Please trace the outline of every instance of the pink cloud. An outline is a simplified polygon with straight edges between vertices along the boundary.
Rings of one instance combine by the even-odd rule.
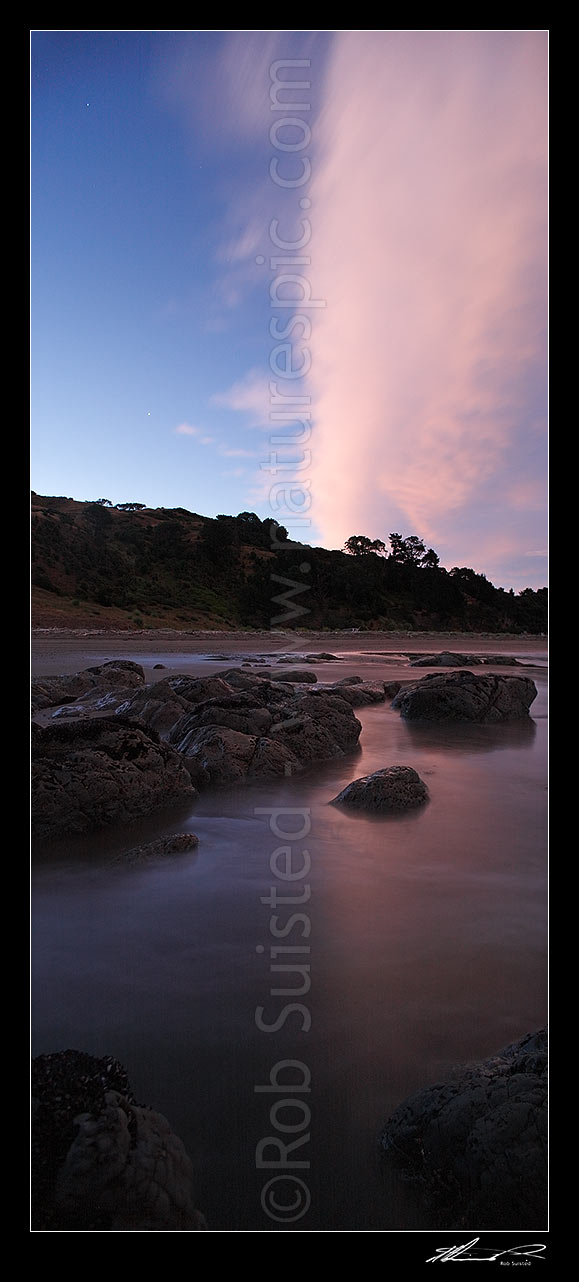
[[[452,540],[453,524],[474,508],[500,520],[506,481],[511,480],[516,504],[517,467],[545,428],[536,401],[541,379],[545,245],[545,35],[541,33],[362,32],[337,35],[328,70],[323,111],[315,126],[312,189],[311,281],[314,295],[328,302],[315,318],[309,383],[315,412],[312,469],[313,515],[327,543],[339,547],[352,532],[369,529],[382,535],[395,528],[416,532],[429,541]],[[531,477],[526,493],[536,492],[537,481]],[[513,539],[501,540],[503,553]]]

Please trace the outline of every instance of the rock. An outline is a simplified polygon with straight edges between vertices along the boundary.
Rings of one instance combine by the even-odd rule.
[[[438,654],[423,656],[410,662],[410,667],[469,667],[481,665],[492,666],[522,666],[516,658],[508,655],[490,655],[484,656],[466,655],[454,652],[442,652]]]
[[[117,709],[117,715],[127,718],[138,718],[165,738],[183,716],[190,713],[192,708],[197,706],[209,699],[227,698],[234,693],[232,687],[218,677],[195,679],[179,675],[148,684],[129,699],[123,702]]]
[[[125,719],[138,719],[161,736],[165,737],[182,716],[190,711],[190,704],[173,690],[166,680],[148,685],[131,698],[122,702],[116,710],[116,715]]]
[[[384,687],[385,697],[392,699],[397,694],[402,687],[402,683],[398,681],[383,682]]]
[[[280,708],[275,710],[276,725],[278,718],[285,722],[290,722],[293,718],[306,716],[321,724],[341,750],[350,750],[356,747],[362,728],[360,721],[354,715],[351,704],[332,688],[319,686],[295,695]]]
[[[183,718],[176,729],[177,737],[195,725],[222,725],[246,734],[266,735],[272,723],[272,714],[265,705],[266,692],[263,687],[254,693],[237,691],[222,699],[211,699],[198,706],[196,710]]]
[[[345,806],[352,809],[368,811],[374,813],[394,813],[416,808],[426,802],[429,796],[427,787],[413,768],[405,766],[394,765],[355,780],[340,792],[330,804]]]
[[[488,655],[481,658],[482,664],[489,666],[526,666],[512,656],[498,654],[500,655]]]
[[[271,681],[282,681],[288,683],[313,683],[317,682],[317,677],[315,673],[308,669],[290,669],[282,673],[278,673],[274,671],[269,672],[268,676]]]
[[[293,775],[314,764],[340,755],[357,744],[361,727],[349,703],[327,688],[310,687],[301,693],[292,686],[282,688],[258,678],[256,693],[246,691],[231,699],[224,709],[210,701],[182,718],[170,733],[169,741],[200,773],[192,775],[196,785],[203,786],[203,782],[221,785],[256,778],[270,778]],[[232,724],[234,720],[257,723],[255,733],[238,730]]]
[[[102,695],[112,692],[127,690],[143,685],[145,680],[144,671],[141,665],[127,660],[113,660],[98,666],[89,668],[78,673],[60,676],[44,677],[32,683],[32,711],[36,712],[47,707],[76,702],[88,693],[97,690]]]
[[[186,675],[177,675],[166,679],[169,687],[174,693],[183,698],[190,704],[197,705],[211,699],[218,699],[226,697],[232,693],[232,688],[226,680],[218,673],[210,677],[200,678],[192,678]]]
[[[99,1059],[79,1051],[71,1050],[37,1057],[32,1065],[33,1124],[32,1129],[32,1228],[37,1231],[180,1231],[205,1230],[206,1223],[194,1205],[191,1162],[183,1145],[161,1113],[136,1105],[124,1067],[111,1057]]]
[[[193,798],[196,794],[189,774],[177,753],[144,725],[113,718],[83,719],[76,722],[43,727],[33,726],[32,805],[33,832],[40,837],[52,837],[81,832],[114,823],[125,823]]]
[[[265,674],[243,671],[239,668],[233,668],[222,671],[218,675],[219,679],[223,680],[230,690],[256,690],[266,682],[270,678]]]
[[[547,1223],[547,1032],[540,1030],[507,1047],[494,1057],[460,1069],[447,1081],[428,1087],[405,1101],[390,1118],[380,1139],[383,1151],[415,1186],[438,1227],[448,1229],[500,1230],[513,1228],[536,1231]]]
[[[189,852],[195,849],[199,843],[199,838],[193,833],[179,833],[152,841],[124,852],[117,856],[114,862],[126,864],[141,864],[159,858]]]
[[[384,702],[386,697],[383,683],[363,682],[337,684],[325,688],[339,691],[340,697],[354,707],[367,705],[378,702]]]
[[[427,655],[409,662],[411,667],[468,667],[478,665],[482,663],[482,659],[471,655],[466,655],[454,652],[442,652],[438,654]]]
[[[333,684],[337,688],[338,688],[344,685],[355,685],[363,683],[363,678],[356,675],[344,677]]]
[[[324,722],[307,715],[294,714],[273,725],[270,731],[270,738],[277,743],[283,744],[303,766],[309,766],[321,761],[344,755],[344,751]]]
[[[194,762],[208,784],[225,785],[238,783],[257,778],[262,779],[290,776],[301,772],[302,767],[291,751],[281,743],[268,738],[245,734],[221,726],[209,726],[202,728],[194,728],[184,734],[177,747],[189,766],[190,759]]]
[[[392,706],[400,710],[402,717],[414,720],[427,720],[488,723],[517,720],[528,715],[530,707],[538,692],[533,681],[527,677],[460,672],[446,675],[431,674],[420,681],[403,689],[395,696]]]
[[[305,657],[310,661],[340,661],[339,657],[327,652],[323,652],[319,653],[315,653],[309,654]]]
[[[165,665],[162,663],[157,663],[153,665],[153,670],[167,669],[166,668],[167,665]]]

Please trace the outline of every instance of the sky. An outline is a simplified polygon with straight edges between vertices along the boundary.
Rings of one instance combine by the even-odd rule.
[[[505,588],[542,587],[546,581],[547,402],[546,397],[547,34],[540,31],[363,31],[359,32],[35,31],[31,33],[31,328],[32,486],[38,493],[185,508],[209,516],[251,511],[278,519],[296,539],[339,549],[352,533],[387,540],[389,533],[416,534],[437,551],[444,566],[470,566]]]

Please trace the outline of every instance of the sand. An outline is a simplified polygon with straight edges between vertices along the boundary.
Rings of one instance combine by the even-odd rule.
[[[148,631],[112,633],[36,629],[32,632],[31,667],[33,677],[69,673],[115,658],[134,659],[149,667],[155,662],[162,662],[171,670],[190,668],[212,656],[222,656],[225,660],[248,654],[287,653],[305,654],[323,652],[342,654],[356,653],[393,655],[435,653],[445,650],[476,654],[506,654],[547,657],[547,637],[529,635],[384,632],[282,632]]]

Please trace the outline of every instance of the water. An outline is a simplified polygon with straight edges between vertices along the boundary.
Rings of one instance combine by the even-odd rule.
[[[378,1172],[376,1134],[403,1097],[443,1076],[458,1062],[486,1056],[546,1021],[545,831],[546,673],[532,672],[540,692],[530,721],[500,726],[410,726],[386,704],[355,710],[363,725],[360,750],[300,779],[204,795],[189,811],[119,832],[53,845],[40,851],[33,882],[33,1053],[69,1048],[117,1056],[127,1069],[137,1098],[164,1113],[184,1141],[195,1165],[197,1202],[215,1231],[404,1229],[430,1227],[403,1184]],[[352,778],[393,763],[413,765],[428,784],[432,799],[420,812],[387,820],[347,814],[327,804]],[[122,847],[168,832],[188,829],[200,835],[199,851],[163,863],[127,868],[112,861]],[[311,1136],[292,1151],[294,1160],[310,1163],[289,1172],[302,1183],[267,1184],[280,1173],[275,1167],[256,1169],[256,1146],[269,1135],[286,1144]],[[286,1081],[311,1073],[311,1092],[289,1096],[304,1106],[275,1108],[289,1093],[255,1092],[282,1059],[304,1066],[286,1072]],[[291,1203],[300,1197],[295,1220],[271,1218],[271,1198]],[[305,834],[280,839],[272,831],[266,808],[279,808],[278,828]],[[358,659],[332,670],[332,678],[356,671],[379,676]],[[310,950],[271,957],[269,949],[282,946]],[[273,972],[279,964],[311,967],[308,971]],[[266,1161],[279,1158],[278,1145],[263,1149]],[[286,856],[297,879],[282,880]],[[302,989],[297,995],[272,995],[275,988]],[[410,675],[388,665],[386,679]],[[302,903],[278,902],[290,894]]]

